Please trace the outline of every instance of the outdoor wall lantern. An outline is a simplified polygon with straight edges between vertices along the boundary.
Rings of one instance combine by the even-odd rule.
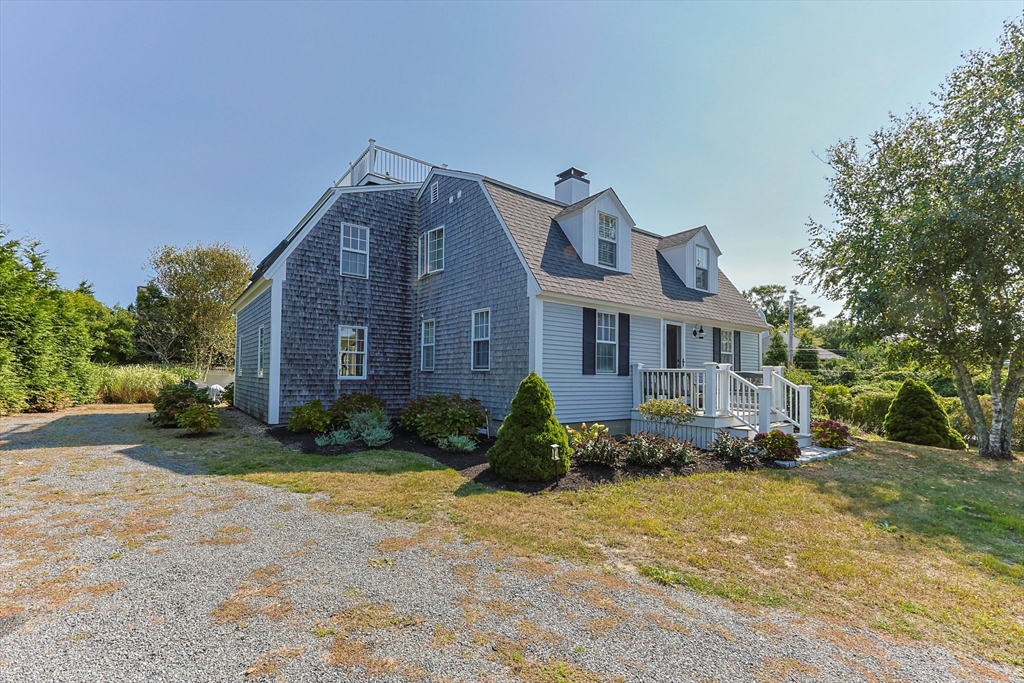
[[[551,444],[551,459],[554,461],[559,461],[559,444]]]
[[[698,339],[705,339],[705,332],[702,325],[698,326],[700,327],[695,327],[692,331],[693,336]]]

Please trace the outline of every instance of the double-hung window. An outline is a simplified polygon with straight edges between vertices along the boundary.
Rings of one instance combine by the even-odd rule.
[[[709,287],[708,283],[709,273],[709,252],[708,248],[701,246],[696,246],[696,280],[695,284],[697,289],[708,291]]]
[[[422,234],[419,239],[419,273],[420,277],[444,270],[444,230],[443,226]]]
[[[435,327],[435,320],[423,320],[421,327],[421,371],[434,371]]]
[[[721,332],[721,363],[726,364],[724,363],[732,364],[734,356],[733,351],[733,342],[734,336],[732,331],[723,329]]]
[[[345,275],[365,278],[368,277],[368,229],[345,224],[342,229],[341,275]]]
[[[261,378],[264,377],[264,354],[265,332],[264,326],[260,326],[258,331],[257,364],[257,376]]]
[[[489,370],[490,312],[489,308],[473,311],[472,316],[472,370],[477,371]]]
[[[598,265],[614,268],[617,268],[617,217],[599,212],[598,241]]]
[[[366,357],[367,353],[367,328],[342,325],[339,329],[339,357],[338,374],[341,379],[365,379],[367,367]]]
[[[598,311],[596,315],[597,332],[596,337],[596,372],[601,373],[617,373],[617,314]]]

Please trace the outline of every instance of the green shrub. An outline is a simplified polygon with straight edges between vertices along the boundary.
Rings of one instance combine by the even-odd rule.
[[[754,445],[770,457],[777,460],[795,460],[801,453],[795,436],[776,429],[766,433],[758,433],[754,439]]]
[[[973,427],[959,398],[938,399],[949,416],[950,424],[971,446],[977,447],[977,439]],[[1011,445],[1016,450],[1024,450],[1024,398],[1018,398],[1011,427]],[[979,399],[987,424],[991,426],[991,396],[982,394]]]
[[[688,441],[681,441],[674,439],[669,439],[664,444],[663,449],[665,462],[676,467],[683,467],[691,465],[696,461],[696,450],[692,443]]]
[[[821,386],[819,389],[822,399],[823,407],[830,420],[850,422],[853,418],[853,399],[849,388],[841,384]]]
[[[644,467],[659,467],[665,464],[664,440],[653,434],[644,432],[629,435],[625,438],[622,444],[625,460],[631,464]]]
[[[951,428],[947,415],[938,402],[936,395],[927,384],[913,379],[907,379],[890,406],[883,425],[886,437],[891,440],[907,443],[944,448],[954,448],[964,443],[961,437]]]
[[[211,405],[199,403],[191,405],[177,415],[176,422],[177,426],[187,429],[190,433],[197,434],[202,434],[209,430],[220,426],[219,412]]]
[[[652,398],[640,404],[637,409],[647,420],[659,422],[669,427],[674,428],[694,420],[695,414],[688,404],[680,400]]]
[[[74,405],[74,401],[70,393],[64,389],[59,387],[51,387],[29,394],[28,401],[28,412],[55,412],[66,409]]]
[[[365,444],[370,447],[378,447],[391,441],[393,437],[391,429],[387,427],[376,426],[363,429],[359,434],[360,437]]]
[[[840,448],[844,447],[848,444],[849,432],[849,428],[839,422],[831,420],[817,421],[811,423],[811,432],[812,442],[819,446],[827,448]]]
[[[852,422],[867,431],[882,435],[884,429],[883,424],[891,403],[895,397],[894,393],[879,391],[865,391],[854,396],[852,410]]]
[[[316,445],[321,447],[332,446],[343,446],[352,442],[355,437],[347,430],[335,430],[326,434],[318,435],[315,439]]]
[[[470,453],[477,447],[477,443],[473,440],[467,437],[459,435],[453,435],[440,438],[437,444],[442,450],[461,453]]]
[[[222,395],[222,399],[227,405],[232,406],[234,405],[234,382],[231,382],[225,387]]]
[[[159,393],[153,403],[155,412],[150,418],[151,422],[157,427],[177,426],[177,419],[179,415],[191,406],[196,404],[212,406],[212,402],[206,389],[194,389],[183,383],[165,386]]]
[[[554,416],[554,401],[547,385],[542,378],[535,373],[531,373],[521,382],[512,404],[511,412],[505,418],[499,431],[496,443],[486,453],[488,460],[497,474],[512,480],[545,481],[563,475],[568,471],[571,452],[566,431]],[[557,460],[552,458],[552,444],[558,446]]]
[[[306,403],[294,409],[287,425],[287,429],[292,432],[301,433],[309,432],[321,434],[327,431],[330,425],[330,416],[319,399]]]
[[[757,466],[759,462],[758,458],[751,451],[752,445],[749,440],[731,436],[724,430],[720,430],[715,440],[711,445],[711,452],[721,458],[748,468]]]
[[[403,409],[399,417],[399,422],[402,427],[416,434],[425,441],[436,444],[439,439],[447,436],[456,435],[462,436],[475,440],[479,439],[479,429],[487,426],[487,413],[477,399],[465,399],[456,395],[436,394],[411,400]]]
[[[350,418],[357,413],[371,411],[377,408],[382,408],[383,404],[380,400],[368,394],[356,391],[342,394],[328,410],[332,426],[336,429],[348,429]]]

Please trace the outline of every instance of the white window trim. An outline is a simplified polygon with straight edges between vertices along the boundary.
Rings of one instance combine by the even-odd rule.
[[[703,291],[710,292],[711,256],[711,252],[710,248],[700,245],[695,245],[694,258],[694,288]],[[705,270],[707,274],[706,281],[706,286],[702,288],[698,285],[697,276],[698,270]],[[706,267],[702,269],[698,267],[698,255],[703,248],[706,255],[705,263]]]
[[[598,211],[598,218],[597,245],[597,265],[601,267],[616,270],[618,269],[619,260],[618,239],[618,225],[619,219],[615,215]],[[601,216],[606,216],[612,219],[615,224],[615,240],[610,240],[601,237],[600,226]],[[601,262],[601,252],[600,247],[602,241],[611,243],[614,247],[614,263],[610,265]]]
[[[369,257],[370,229],[367,227],[347,223],[342,225],[341,234],[341,260],[339,265],[340,269],[340,274],[345,277],[353,277],[361,279],[369,279]],[[344,255],[346,251],[358,254],[364,254],[366,257],[366,275],[361,275],[344,272]],[[345,241],[344,233],[345,227],[353,228],[366,231],[366,250],[361,250],[348,248],[344,247]]]
[[[337,377],[341,380],[366,380],[368,371],[368,354],[369,348],[368,327],[355,325],[339,325],[336,345],[337,367]],[[354,376],[342,375],[341,370],[341,350],[340,346],[341,338],[341,330],[344,328],[350,328],[354,330],[363,330],[364,347],[362,352],[363,358],[363,372],[361,376]]]
[[[720,330],[721,340],[721,349],[720,354],[722,359],[721,362],[723,363],[733,364],[735,356],[734,339],[734,330],[727,330],[723,328]],[[725,350],[725,345],[727,338],[730,349],[728,353]],[[730,358],[726,361],[726,355]]]
[[[265,327],[261,325],[258,330],[257,361],[257,375],[260,379],[264,377],[264,365],[263,356],[265,333]]]
[[[436,319],[428,319],[421,322],[421,366],[420,370],[426,372],[433,372],[436,365]],[[428,346],[432,347],[432,363],[428,369],[425,365],[425,356],[424,349]],[[425,328],[429,322],[432,327],[432,344],[425,344]]]
[[[595,373],[598,374],[608,375],[617,374],[618,370],[618,343],[619,339],[618,324],[618,313],[613,311],[597,310],[595,318]],[[601,341],[599,338],[598,331],[600,327],[599,321],[602,314],[612,316],[615,322],[615,342]],[[613,359],[613,370],[600,370],[598,367],[597,356],[598,358],[597,349],[601,344],[608,345],[612,345],[614,350]]]
[[[491,317],[491,309],[489,308],[476,309],[471,312],[470,322],[471,330],[471,342],[470,349],[471,371],[476,372],[488,372],[490,369],[490,361],[491,357],[490,348],[492,320]],[[487,367],[475,367],[475,343],[479,341],[488,341],[487,363]],[[476,314],[487,312],[487,337],[476,338],[476,327],[475,322]]]
[[[418,269],[420,278],[443,271],[445,263],[445,243],[444,226],[442,225],[427,231],[421,234],[419,240]],[[442,233],[441,238],[441,250],[440,267],[430,270],[430,257],[429,253],[430,241],[430,235],[439,231]]]
[[[236,334],[236,355],[235,376],[236,378],[242,376],[242,366],[243,344],[244,335],[240,334]],[[236,320],[236,327],[237,325],[237,318]]]

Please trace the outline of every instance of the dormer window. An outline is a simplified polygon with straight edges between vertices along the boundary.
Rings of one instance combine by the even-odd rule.
[[[710,263],[709,249],[698,245],[696,248],[696,273],[695,284],[697,289],[708,291],[709,287],[709,261]]]
[[[617,217],[603,213],[599,213],[598,240],[598,264],[602,266],[613,268],[617,268]]]

